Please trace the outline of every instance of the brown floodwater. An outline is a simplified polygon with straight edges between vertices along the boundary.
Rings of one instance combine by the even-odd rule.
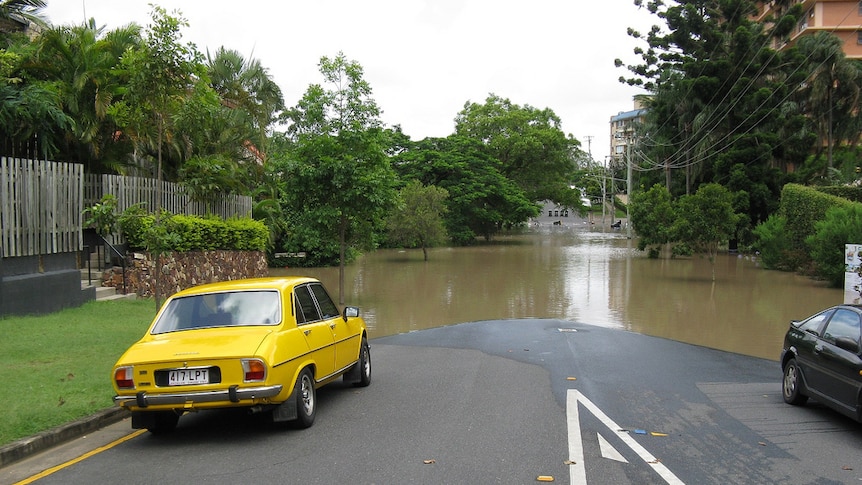
[[[789,320],[805,318],[822,308],[843,302],[843,291],[799,275],[762,269],[754,257],[720,254],[713,267],[706,258],[649,259],[624,232],[583,229],[579,226],[542,226],[517,234],[497,236],[492,244],[470,247],[429,249],[429,260],[424,262],[421,250],[380,250],[366,254],[345,269],[345,304],[360,306],[372,338],[459,323],[497,319],[550,318],[615,328],[777,361]],[[338,267],[270,269],[270,275],[307,275],[319,278],[338,300]]]

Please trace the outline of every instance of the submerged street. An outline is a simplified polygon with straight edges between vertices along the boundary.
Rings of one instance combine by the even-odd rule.
[[[842,290],[825,287],[823,283],[792,273],[764,270],[752,255],[719,254],[714,266],[716,281],[712,280],[713,265],[705,258],[648,259],[625,234],[625,230],[610,230],[596,217],[594,226],[574,216],[558,227],[548,223],[514,234],[497,236],[489,246],[431,248],[428,261],[423,261],[421,250],[380,250],[366,254],[345,268],[345,303],[361,307],[372,338],[460,323],[496,319],[525,318],[550,318],[636,332],[777,361],[784,336],[791,319],[801,319],[844,300]],[[338,291],[338,268],[270,269],[270,274],[305,274],[319,278],[331,291]]]

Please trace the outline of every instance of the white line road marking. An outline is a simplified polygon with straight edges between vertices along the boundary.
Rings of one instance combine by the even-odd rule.
[[[580,392],[569,389],[567,393],[567,423],[568,435],[569,461],[573,464],[569,465],[570,475],[570,484],[575,485],[587,485],[585,463],[579,418],[578,396],[580,396]]]
[[[579,391],[575,389],[568,389],[567,394],[567,423],[569,442],[569,460],[574,463],[570,467],[570,483],[574,485],[587,485],[579,416],[578,403],[582,405],[604,424],[610,432],[615,434],[634,452],[669,484],[677,484],[681,485],[684,483],[636,441],[629,433],[625,431]]]
[[[620,462],[624,463],[628,463],[628,462],[621,453],[612,446],[601,434],[597,434],[600,450],[603,457],[609,459]]]

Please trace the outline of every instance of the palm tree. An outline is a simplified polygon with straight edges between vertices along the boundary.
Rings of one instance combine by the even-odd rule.
[[[267,131],[279,112],[285,109],[281,90],[257,59],[246,60],[239,52],[220,47],[213,56],[207,53],[207,68],[212,88],[218,93],[223,104],[228,108],[242,110],[249,114],[257,134],[256,139],[250,142],[262,151],[266,140]]]
[[[70,161],[84,163],[89,172],[120,171],[122,157],[116,151],[128,150],[128,147],[118,147],[115,138],[118,128],[108,114],[111,106],[121,95],[123,83],[118,71],[123,53],[140,44],[140,28],[134,24],[119,28],[103,34],[104,28],[97,28],[94,20],[90,19],[88,23],[73,27],[63,26],[47,30],[35,40],[36,51],[26,66],[33,76],[57,89],[63,109],[75,122],[66,140],[66,146],[61,158]]]
[[[829,169],[833,166],[832,151],[837,135],[838,139],[854,137],[859,135],[842,130],[837,134],[835,130],[836,126],[855,126],[853,119],[859,108],[860,95],[859,70],[853,61],[846,59],[840,39],[828,32],[819,32],[799,40],[799,49],[810,66],[810,73],[802,90],[805,102],[806,111],[814,122],[819,138],[818,147],[826,146]]]

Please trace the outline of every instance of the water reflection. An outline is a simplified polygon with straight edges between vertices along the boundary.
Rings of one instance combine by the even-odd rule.
[[[650,260],[634,249],[634,243],[619,232],[591,232],[576,227],[556,226],[497,238],[493,244],[466,248],[438,248],[430,251],[428,262],[423,261],[421,251],[380,250],[366,255],[345,269],[345,303],[361,306],[372,337],[472,321],[518,318],[553,318],[617,328],[774,360],[778,358],[784,333],[790,319],[799,319],[842,300],[844,292],[797,275],[760,269],[756,261],[733,255],[720,255],[715,264],[715,283],[708,259]],[[338,290],[338,268],[270,269],[271,274],[304,274],[320,278],[332,293]]]

